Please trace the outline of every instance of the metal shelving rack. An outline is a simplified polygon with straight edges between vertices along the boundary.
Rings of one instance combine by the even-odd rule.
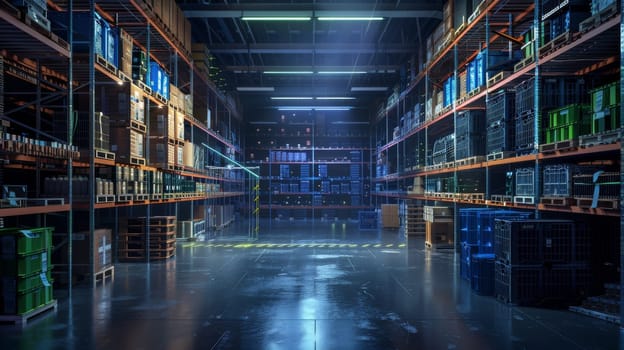
[[[570,218],[580,214],[588,220],[597,221],[599,217],[620,218],[620,257],[624,257],[624,213],[621,203],[618,209],[587,208],[575,206],[557,206],[540,203],[542,182],[540,176],[536,176],[533,184],[536,191],[533,204],[527,204],[493,201],[486,197],[480,200],[457,197],[444,197],[404,192],[409,180],[418,177],[425,183],[428,177],[450,176],[456,179],[471,172],[484,172],[487,195],[498,172],[519,167],[530,167],[539,175],[547,164],[590,162],[597,159],[611,159],[617,162],[624,154],[621,141],[622,122],[614,143],[609,142],[563,151],[541,152],[540,147],[543,142],[540,130],[542,123],[542,108],[547,101],[541,100],[542,81],[551,76],[578,76],[595,77],[604,73],[606,66],[611,74],[617,71],[620,75],[620,96],[624,95],[622,64],[621,56],[624,51],[621,34],[624,27],[622,20],[622,3],[616,2],[619,7],[615,16],[602,20],[595,27],[580,34],[571,34],[569,39],[552,45],[546,44],[541,48],[538,40],[533,41],[534,61],[529,61],[496,79],[489,81],[479,90],[459,99],[455,96],[452,106],[396,138],[385,141],[377,147],[377,153],[397,149],[398,157],[409,154],[400,150],[400,145],[421,134],[425,140],[431,137],[432,128],[441,128],[443,124],[455,125],[458,111],[474,108],[484,108],[489,95],[533,77],[534,110],[532,150],[529,154],[478,161],[471,164],[454,162],[451,166],[436,168],[400,169],[390,176],[376,177],[373,182],[390,184],[391,191],[375,193],[377,203],[414,199],[448,205],[456,209],[460,206],[484,206],[532,211],[536,217],[563,215]],[[534,37],[539,38],[541,27],[541,10],[539,1],[529,0],[508,1],[502,0],[482,1],[468,22],[455,32],[446,46],[433,56],[402,94],[397,102],[386,107],[376,116],[373,131],[377,135],[383,134],[390,135],[401,114],[410,110],[403,105],[411,98],[420,94],[430,97],[433,83],[444,80],[451,75],[457,78],[460,69],[482,49],[487,48],[500,50],[509,45],[495,30],[517,35],[527,30],[530,24],[538,30]],[[624,167],[619,173],[624,182]],[[624,189],[620,187],[621,197],[624,198]],[[613,46],[617,42],[621,43],[619,49]],[[621,316],[624,321],[624,309]]]

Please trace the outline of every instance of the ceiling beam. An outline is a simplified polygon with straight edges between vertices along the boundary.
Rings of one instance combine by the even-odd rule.
[[[222,67],[223,70],[238,73],[260,73],[266,71],[283,71],[284,69],[295,71],[365,71],[371,73],[391,73],[398,72],[402,65],[388,65],[346,66],[329,66],[325,65],[321,66],[286,66],[288,67],[280,66],[248,66],[232,65]]]
[[[382,45],[362,43],[352,44],[301,44],[287,43],[283,44],[273,43],[265,44],[213,44],[210,48],[210,52],[214,54],[219,54],[223,53],[232,54],[243,54],[247,53],[256,54],[354,54],[371,54],[375,53],[388,54],[399,54],[412,53],[416,51],[418,45],[412,44],[408,45],[400,44],[390,44]]]
[[[227,4],[179,3],[187,18],[239,18],[245,16],[298,16],[321,17],[366,17],[379,16],[387,18],[423,18],[442,19],[442,6],[440,0],[420,1],[416,3],[404,3],[397,6],[390,4],[358,3],[355,11],[352,4],[338,3],[272,3],[260,4],[256,3],[236,4]]]

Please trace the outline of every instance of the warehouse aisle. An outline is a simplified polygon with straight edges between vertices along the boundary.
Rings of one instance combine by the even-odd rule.
[[[305,223],[273,222],[270,234],[264,232],[256,242],[246,241],[241,227],[233,227],[204,242],[178,243],[176,258],[161,264],[117,264],[115,282],[96,289],[75,288],[71,302],[61,296],[57,313],[37,321],[23,331],[0,326],[0,349],[364,349],[560,349],[621,349],[618,326],[564,311],[508,307],[491,298],[472,294],[467,283],[458,277],[458,264],[453,254],[432,252],[423,249],[423,239],[405,241],[397,232],[357,231],[356,224]]]

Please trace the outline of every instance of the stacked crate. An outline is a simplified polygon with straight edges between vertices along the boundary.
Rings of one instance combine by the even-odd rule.
[[[535,188],[535,168],[517,168],[515,174],[515,190],[514,203],[525,204],[535,204],[534,196],[536,195]]]
[[[132,81],[134,82],[142,88],[149,87],[148,85],[149,83],[147,79],[148,61],[148,57],[146,52],[141,49],[137,47],[133,47],[132,56]]]
[[[174,170],[176,165],[177,147],[177,141],[175,129],[175,112],[173,108],[165,107],[160,108],[157,107],[150,109],[150,128],[149,132],[150,142],[150,165],[156,166],[168,170]]]
[[[587,292],[591,281],[591,272],[589,263],[590,249],[589,235],[582,225],[576,225],[574,221],[562,220],[497,220],[495,232],[495,294],[498,299],[506,303],[522,305],[558,305],[576,301]]]
[[[455,159],[455,134],[449,134],[449,135],[436,139],[433,144],[432,163],[433,165],[444,164],[442,163],[453,162]]]
[[[24,17],[30,21],[35,23],[40,26],[47,31],[51,30],[50,20],[48,19],[48,15],[47,2],[44,0],[12,0],[13,4],[19,7],[23,13]]]
[[[128,219],[127,228],[127,232],[120,233],[119,237],[118,256],[121,261],[148,261],[147,251],[149,250],[149,260],[158,260],[167,259],[175,255],[176,231],[177,225],[175,216],[155,216],[148,219],[144,217]],[[147,243],[149,238],[149,247]]]
[[[549,112],[543,139],[545,144],[555,143],[570,140],[577,140],[580,135],[590,134],[591,128],[591,121],[587,118],[589,107],[585,105],[577,104],[572,104]]]
[[[514,142],[516,152],[520,154],[529,153],[534,149],[534,137],[535,133],[534,126],[535,113],[534,106],[534,78],[522,82],[515,87],[515,119]]]
[[[594,90],[590,91],[591,101],[591,132],[594,134],[617,129],[620,124],[620,87],[619,82],[616,82],[600,87]]]
[[[460,273],[461,277],[471,282],[472,289],[482,295],[494,295],[494,231],[496,219],[507,219],[511,220],[526,219],[530,217],[530,213],[526,213],[517,211],[492,209],[488,208],[464,208],[460,210],[460,235],[461,243],[460,266]],[[473,258],[478,255],[476,260]]]
[[[591,208],[618,209],[620,196],[620,173],[600,170],[592,173],[585,173],[575,174],[572,176],[573,188],[573,194],[577,207]]]
[[[494,153],[510,151],[513,150],[514,144],[513,138],[514,132],[515,92],[505,91],[501,91],[488,97],[486,105],[486,148],[485,153],[489,155]]]
[[[407,204],[405,210],[405,236],[420,236],[424,237],[426,234],[423,205],[419,205]]]
[[[397,204],[381,204],[381,218],[383,228],[398,228],[400,225],[399,212],[399,208]]]
[[[118,41],[119,47],[117,51],[118,55],[117,62],[118,60],[118,68],[119,72],[124,74],[128,78],[132,78],[132,65],[133,43],[133,38],[124,30],[118,27],[118,34],[119,36]]]
[[[51,275],[52,266],[50,262],[52,250],[52,236],[53,228],[49,227],[26,229],[8,228],[0,230],[0,315],[22,315],[40,310],[53,303],[53,291]]]
[[[138,165],[146,165],[145,152],[146,133],[145,116],[145,98],[143,93],[138,87],[133,84],[126,84],[123,86],[107,89],[105,93],[97,99],[96,103],[110,116],[111,124],[111,149],[116,155],[116,159],[123,163]]]
[[[87,276],[91,276],[93,284],[100,279],[100,275],[114,268],[112,258],[112,233],[111,229],[95,229],[92,233],[87,231],[83,232],[74,232],[72,238],[73,245],[72,252],[73,261],[72,266],[74,275],[72,281],[78,281]],[[68,254],[67,249],[68,245],[64,244],[53,252],[53,261],[59,261],[66,262]],[[65,278],[67,274],[67,265],[61,265],[65,267],[64,272],[55,267],[54,275],[58,278]],[[90,256],[93,256],[93,265],[91,265]]]
[[[453,210],[447,207],[424,206],[423,211],[423,218],[425,222],[425,246],[433,248],[448,248],[452,246],[454,239]]]
[[[485,150],[484,119],[484,111],[470,110],[468,111],[462,111],[457,115],[455,127],[456,159],[463,159],[476,156],[483,155]]]

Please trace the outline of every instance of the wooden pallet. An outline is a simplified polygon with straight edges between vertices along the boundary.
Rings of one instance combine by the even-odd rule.
[[[578,37],[578,36],[569,31],[559,35],[553,39],[549,42],[539,48],[540,58],[548,55],[554,52],[560,48],[566,45]]]
[[[579,30],[581,33],[585,33],[593,29],[598,27],[605,22],[618,13],[617,6],[617,2],[616,2],[599,13],[586,19],[579,24]]]
[[[163,196],[161,193],[154,193],[149,196],[151,196],[151,200],[161,200]]]
[[[130,157],[130,164],[137,165],[145,165],[146,163],[145,158],[134,157]]]
[[[30,311],[21,315],[0,315],[0,324],[11,324],[19,326],[24,326],[30,321],[37,317],[49,312],[56,312],[58,306],[56,300],[53,300],[47,304]]]
[[[579,137],[579,141],[580,147],[585,148],[594,146],[599,145],[610,144],[618,142],[619,140],[620,129],[615,129],[617,130],[612,130],[594,134],[588,135],[584,135]]]
[[[548,154],[551,153],[564,152],[577,150],[579,146],[579,139],[572,139],[568,140],[552,143],[539,145],[539,149],[540,153]]]
[[[146,125],[140,122],[134,120],[130,120],[130,128],[131,128],[140,132],[145,133],[146,133]]]
[[[150,95],[152,94],[152,90],[151,87],[150,87],[142,81],[138,80],[135,80],[134,83],[137,86],[141,89],[146,93]]]
[[[455,166],[457,167],[477,164],[483,162],[485,158],[482,156],[474,156],[455,161]]]
[[[93,287],[95,287],[96,286],[98,282],[102,282],[102,286],[106,284],[106,280],[110,280],[110,282],[114,282],[114,266],[110,266],[108,267],[103,269],[95,274],[93,278]]]
[[[96,198],[96,203],[106,203],[115,202],[115,195],[97,195]]]
[[[596,318],[609,322],[619,324],[620,322],[620,314],[610,314],[594,310],[589,309],[579,306],[569,306],[569,310],[577,313]]]
[[[119,69],[118,72],[118,77],[119,77],[121,81],[126,82],[130,82],[131,84],[132,80],[130,76],[129,76]]]
[[[540,204],[546,205],[549,206],[562,206],[566,207],[571,205],[572,201],[572,198],[564,197],[541,197],[540,200]]]
[[[122,195],[117,195],[117,202],[131,202],[132,200],[133,199],[131,194],[120,194]]]
[[[502,159],[508,158],[514,156],[515,156],[515,152],[507,151],[503,151],[499,152],[491,153],[486,156],[486,160],[488,161],[492,161]]]
[[[615,210],[619,208],[619,199],[602,199],[598,198],[596,205],[596,208],[611,210]],[[580,208],[591,208],[593,203],[593,198],[581,198],[575,197],[576,202],[576,206]]]
[[[115,155],[114,153],[102,150],[96,149],[95,151],[94,149],[94,154],[95,158],[97,158],[114,161],[115,159]]]
[[[166,106],[168,104],[168,100],[162,95],[161,94],[156,92],[157,93],[153,93],[153,96],[162,103]]]
[[[516,64],[514,66],[514,72],[517,72],[523,69],[534,62],[535,60],[534,56],[530,56],[522,60]]]
[[[150,199],[150,195],[148,194],[135,194],[134,197],[134,201],[148,201]]]
[[[516,204],[527,204],[531,205],[535,204],[534,197],[530,196],[514,196],[513,198],[513,202]]]
[[[474,96],[480,93],[482,89],[482,86],[478,86],[480,87],[475,88],[472,90],[466,93],[466,99],[472,98]]]
[[[490,197],[490,201],[496,203],[509,203],[513,202],[513,196],[507,195],[491,195]]]
[[[107,70],[107,71],[116,76],[118,75],[117,67],[100,55],[96,54],[96,60],[97,64],[98,64]]]
[[[487,83],[487,87],[490,87],[503,80],[507,78],[510,74],[511,73],[504,71],[502,71],[500,72],[492,77],[493,78],[488,79]]]
[[[484,193],[460,193],[456,195],[458,195],[458,199],[465,201],[469,201],[473,202],[480,201],[484,201],[485,196]]]

